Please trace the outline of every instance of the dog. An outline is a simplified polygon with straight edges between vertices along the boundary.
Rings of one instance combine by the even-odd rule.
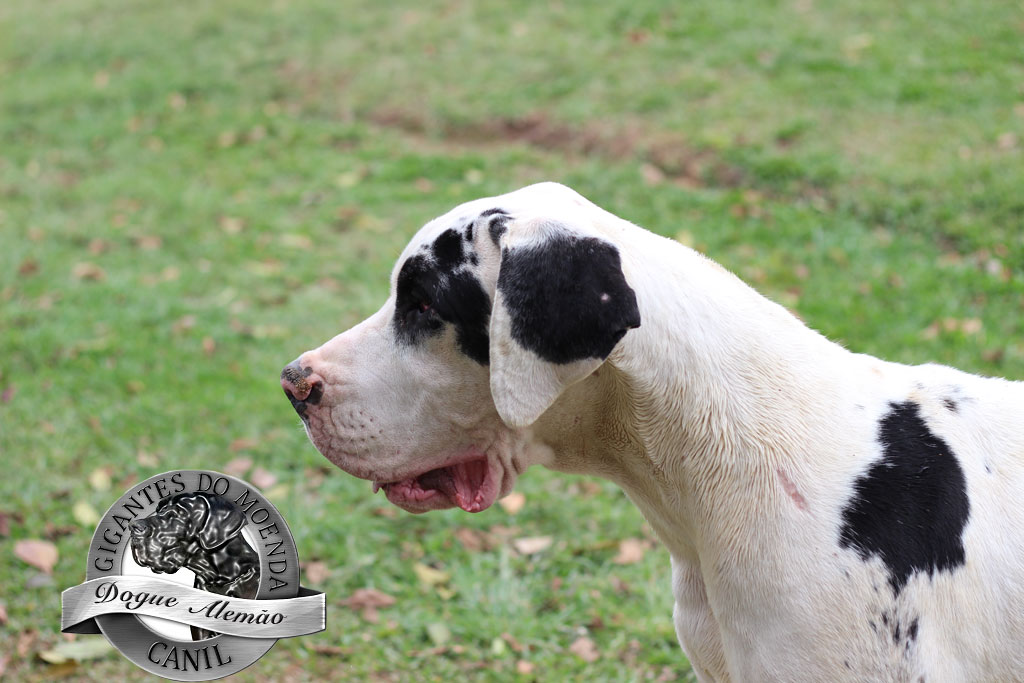
[[[400,256],[391,276],[390,296],[377,314],[291,362],[281,373],[281,383],[317,449],[340,468],[381,488],[391,502],[413,513],[456,506],[477,513],[511,491],[518,476],[530,465],[605,477],[619,484],[640,509],[671,555],[675,626],[680,643],[700,681],[1024,681],[1024,384],[967,374],[941,365],[906,366],[855,353],[831,342],[710,259],[616,217],[564,186],[546,183],[463,204],[422,227]]]
[[[131,522],[131,546],[135,562],[157,573],[173,574],[183,567],[195,573],[194,587],[220,595],[248,599],[255,598],[259,589],[260,569],[258,553],[246,542],[241,532],[247,521],[243,511],[235,504],[219,495],[202,492],[179,493],[163,499],[152,515]],[[218,635],[214,632],[192,626],[193,640],[200,640]]]

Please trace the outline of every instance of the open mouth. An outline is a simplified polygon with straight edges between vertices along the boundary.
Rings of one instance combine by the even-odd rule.
[[[479,512],[488,508],[498,496],[499,481],[487,457],[479,457],[459,463],[431,470],[414,477],[394,482],[374,482],[374,493],[383,487],[389,502],[414,511],[456,506],[468,512]]]

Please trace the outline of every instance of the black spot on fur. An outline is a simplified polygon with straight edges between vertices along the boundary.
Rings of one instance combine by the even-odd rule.
[[[474,231],[475,223],[469,223],[465,234],[465,238],[466,242],[472,244],[474,236]]]
[[[959,407],[957,402],[952,398],[947,397],[942,400],[943,404],[945,408],[954,413],[958,412]]]
[[[461,235],[453,229],[448,229],[441,233],[433,243],[432,250],[437,267],[442,271],[450,271],[465,262]]]
[[[962,533],[969,515],[969,504],[963,472],[950,447],[930,430],[920,415],[918,403],[908,401],[890,405],[890,411],[880,422],[878,438],[885,454],[854,482],[854,494],[842,513],[843,525],[840,531],[840,547],[856,549],[864,561],[878,556],[888,569],[890,586],[897,595],[915,572],[951,571],[965,563]]]
[[[599,239],[568,234],[559,234],[533,246],[503,250],[497,286],[510,313],[512,338],[548,362],[563,364],[588,358],[606,358],[627,330],[641,325],[635,294],[625,280],[618,251],[612,244]]]
[[[498,245],[501,237],[507,229],[507,224],[511,217],[507,213],[500,209],[490,209],[481,213],[481,218],[491,217],[488,223],[488,232],[491,239],[495,246]]]
[[[907,635],[908,641],[915,641],[917,637],[918,630],[919,624],[919,619],[915,618],[908,628],[907,631]]]
[[[463,263],[461,236],[453,230],[447,230],[438,237],[432,246],[433,260],[420,254],[410,257],[401,268],[397,279],[395,313],[392,321],[396,337],[401,342],[413,345],[441,332],[446,322],[455,326],[457,345],[461,351],[478,363],[485,365],[489,363],[489,347],[488,326],[491,309],[491,301],[477,278],[466,269],[452,270]]]

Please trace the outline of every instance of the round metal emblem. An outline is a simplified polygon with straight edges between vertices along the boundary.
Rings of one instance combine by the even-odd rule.
[[[226,598],[209,602],[203,614],[222,618],[229,598],[265,600],[297,597],[301,588],[298,552],[287,523],[273,505],[257,489],[237,478],[212,471],[183,470],[162,473],[135,485],[107,510],[94,533],[88,558],[87,580],[131,576],[158,576]],[[96,625],[112,645],[142,669],[166,678],[184,681],[210,680],[235,673],[254,663],[273,646],[277,638],[252,638],[215,632],[150,616],[112,612],[95,617]]]

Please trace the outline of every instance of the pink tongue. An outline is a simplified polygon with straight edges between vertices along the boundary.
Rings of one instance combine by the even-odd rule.
[[[430,471],[419,477],[419,484],[424,489],[438,489],[463,510],[470,511],[473,503],[477,501],[486,478],[487,470],[487,460],[479,460]]]

